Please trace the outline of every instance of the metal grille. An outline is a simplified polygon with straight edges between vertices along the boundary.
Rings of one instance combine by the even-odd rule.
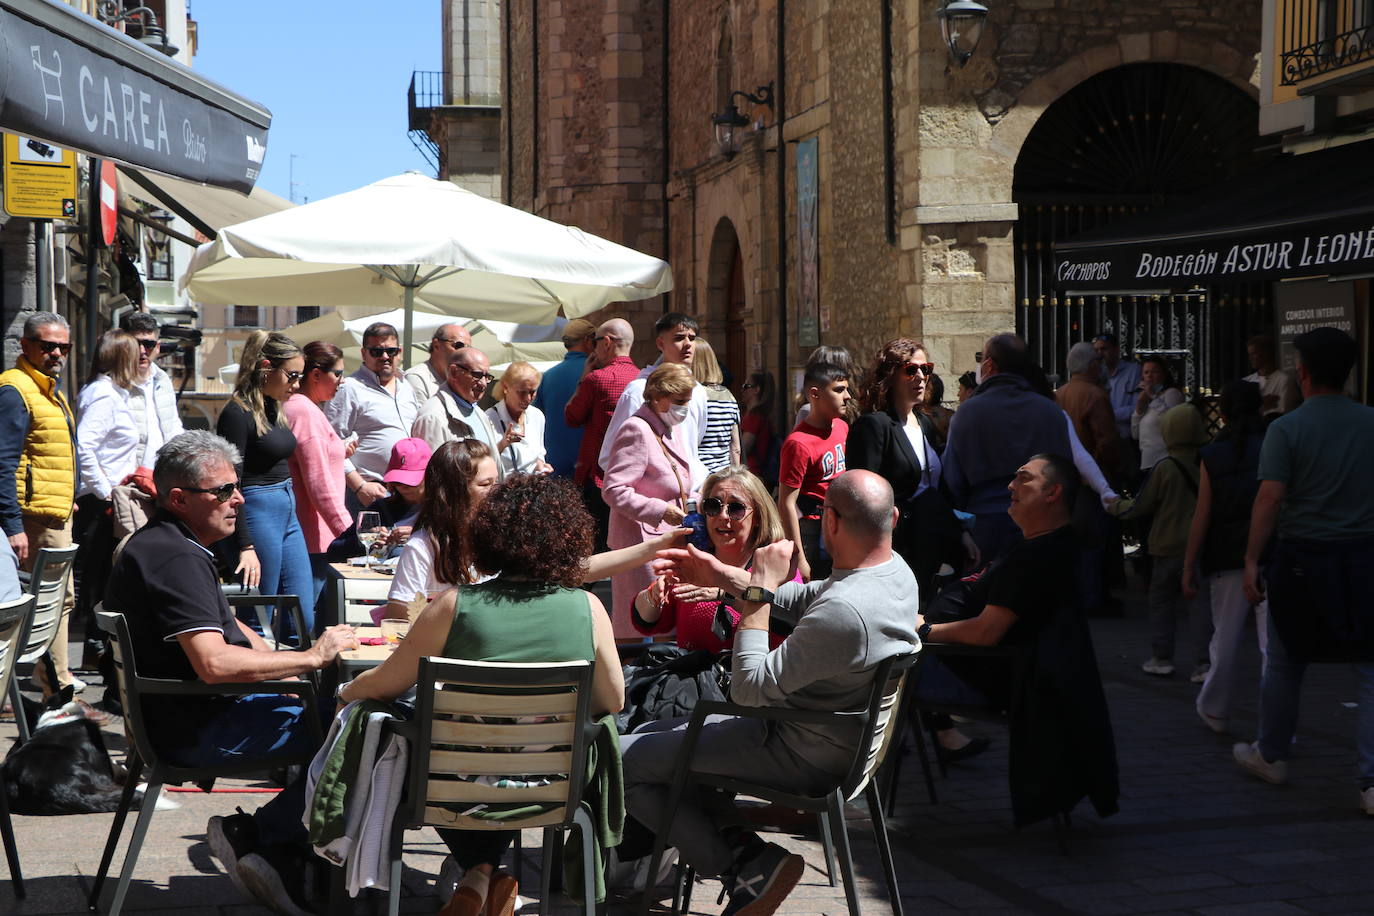
[[[1280,34],[1282,53],[1280,69],[1281,85],[1291,85],[1357,63],[1374,60],[1374,0],[1280,0],[1281,13]]]

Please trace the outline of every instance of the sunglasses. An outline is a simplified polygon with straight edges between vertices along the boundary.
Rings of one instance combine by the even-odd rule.
[[[278,371],[282,372],[289,384],[293,384],[299,381],[303,377],[304,373],[300,371],[290,371],[278,368]]]
[[[752,508],[740,502],[732,501],[727,504],[715,497],[709,497],[702,501],[701,508],[704,515],[708,517],[715,517],[724,512],[730,520],[741,520],[751,512]]]
[[[495,376],[487,372],[481,372],[473,370],[465,366],[454,364],[458,368],[470,375],[473,378],[477,380],[484,380],[489,383],[495,380]]]
[[[393,358],[401,352],[401,348],[397,347],[387,347],[373,346],[363,348],[365,352],[369,353],[372,357],[380,359],[384,357]]]
[[[210,488],[190,487],[189,486],[179,488],[189,492],[213,495],[218,503],[223,503],[228,501],[239,487],[239,481],[234,481]]]
[[[333,375],[337,379],[341,379],[344,374],[344,369],[333,369],[328,367],[316,366],[311,368],[316,371],[320,371],[324,373]]]
[[[919,373],[927,377],[935,373],[935,364],[927,362],[928,363],[915,363],[907,364],[904,368],[905,375],[909,378],[914,378]]]
[[[466,343],[456,338],[438,337],[434,337],[433,341],[441,342],[452,346],[455,350],[466,348]]]
[[[138,340],[137,343],[145,352],[151,353],[160,349],[160,341],[154,340]]]
[[[44,353],[50,354],[58,350],[62,355],[66,355],[70,353],[72,347],[72,343],[67,343],[48,341],[35,338],[29,338],[31,342],[35,343],[42,349]]]

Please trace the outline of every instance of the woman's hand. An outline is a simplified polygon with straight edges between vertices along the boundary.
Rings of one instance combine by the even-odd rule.
[[[367,481],[356,489],[356,495],[360,504],[364,507],[370,506],[374,502],[387,496],[388,492],[386,485],[376,481]]]
[[[967,531],[961,531],[961,542],[968,560],[968,564],[965,568],[969,571],[976,570],[979,566],[981,562],[981,552],[971,534]]]
[[[261,564],[257,556],[255,549],[250,547],[240,551],[238,565],[235,570],[235,574],[241,574],[241,581],[244,586],[255,588],[261,583]]]
[[[348,440],[345,440],[345,458],[351,458],[353,454],[357,451],[359,440],[351,436]]]
[[[685,512],[678,506],[674,504],[669,504],[665,509],[662,518],[662,522],[668,524],[676,526],[681,524],[685,518]]]
[[[1198,590],[1196,584],[1195,574],[1193,568],[1185,565],[1181,578],[1181,590],[1184,597],[1190,600],[1196,597]]]
[[[395,526],[387,534],[385,538],[385,546],[390,547],[399,546],[404,544],[411,538],[413,531],[413,526]]]
[[[1146,410],[1152,398],[1151,393],[1148,388],[1143,386],[1137,390],[1139,392],[1136,403],[1135,412],[1143,414]]]
[[[694,603],[721,600],[721,590],[716,588],[686,583],[675,585],[671,590],[671,595],[675,600],[685,603]]]

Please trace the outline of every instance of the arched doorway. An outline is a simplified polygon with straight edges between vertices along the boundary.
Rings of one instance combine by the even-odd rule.
[[[1116,334],[1128,353],[1157,352],[1170,357],[1190,391],[1212,388],[1244,372],[1244,337],[1267,324],[1273,311],[1266,286],[1252,283],[1196,289],[1179,295],[1063,295],[1054,285],[1052,243],[1154,210],[1185,206],[1190,194],[1244,174],[1260,163],[1257,102],[1227,81],[1203,70],[1178,64],[1146,63],[1117,67],[1092,76],[1049,106],[1029,133],[1017,159],[1012,193],[1021,210],[1015,233],[1018,332],[1027,340],[1033,355],[1048,373],[1062,375],[1065,354],[1072,344],[1105,332]]]
[[[710,335],[717,357],[726,373],[727,382],[735,389],[746,379],[751,367],[748,351],[748,337],[746,327],[747,304],[744,260],[736,229],[728,218],[722,218],[715,227],[710,252],[708,291],[708,324],[712,331]]]

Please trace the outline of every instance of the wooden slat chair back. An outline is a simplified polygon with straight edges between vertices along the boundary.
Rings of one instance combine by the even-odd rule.
[[[36,601],[36,596],[30,593],[0,605],[0,697],[4,697],[12,680],[19,653],[21,637]],[[0,838],[3,842],[11,881],[16,898],[23,899],[25,895],[15,839],[8,809],[7,793],[0,779]],[[22,720],[24,715],[22,705],[16,704],[14,708],[16,719]]]
[[[44,548],[38,551],[31,573],[20,575],[28,578],[27,591],[35,597],[33,608],[19,642],[17,663],[37,663],[48,651],[58,632],[58,626],[69,585],[69,575],[78,547],[72,546],[64,548]],[[27,742],[31,736],[27,719],[22,713],[21,693],[17,680],[11,680],[9,689],[11,702],[15,710],[20,744]]]
[[[551,663],[491,663],[425,657],[420,663],[415,719],[393,723],[393,730],[412,740],[406,795],[397,814],[392,837],[391,914],[398,913],[401,854],[405,830],[425,826],[475,830],[514,830],[545,827],[545,856],[541,913],[548,907],[549,879],[556,864],[549,859],[554,832],[577,825],[586,832],[592,827],[581,807],[591,729],[590,706],[593,664],[586,661]],[[512,803],[548,806],[542,813],[516,820],[492,820],[471,816],[474,806]],[[555,776],[547,785],[503,786],[474,781],[470,777],[519,780],[529,776]],[[590,879],[591,836],[584,832],[584,874]],[[595,902],[584,900],[590,911]]]

